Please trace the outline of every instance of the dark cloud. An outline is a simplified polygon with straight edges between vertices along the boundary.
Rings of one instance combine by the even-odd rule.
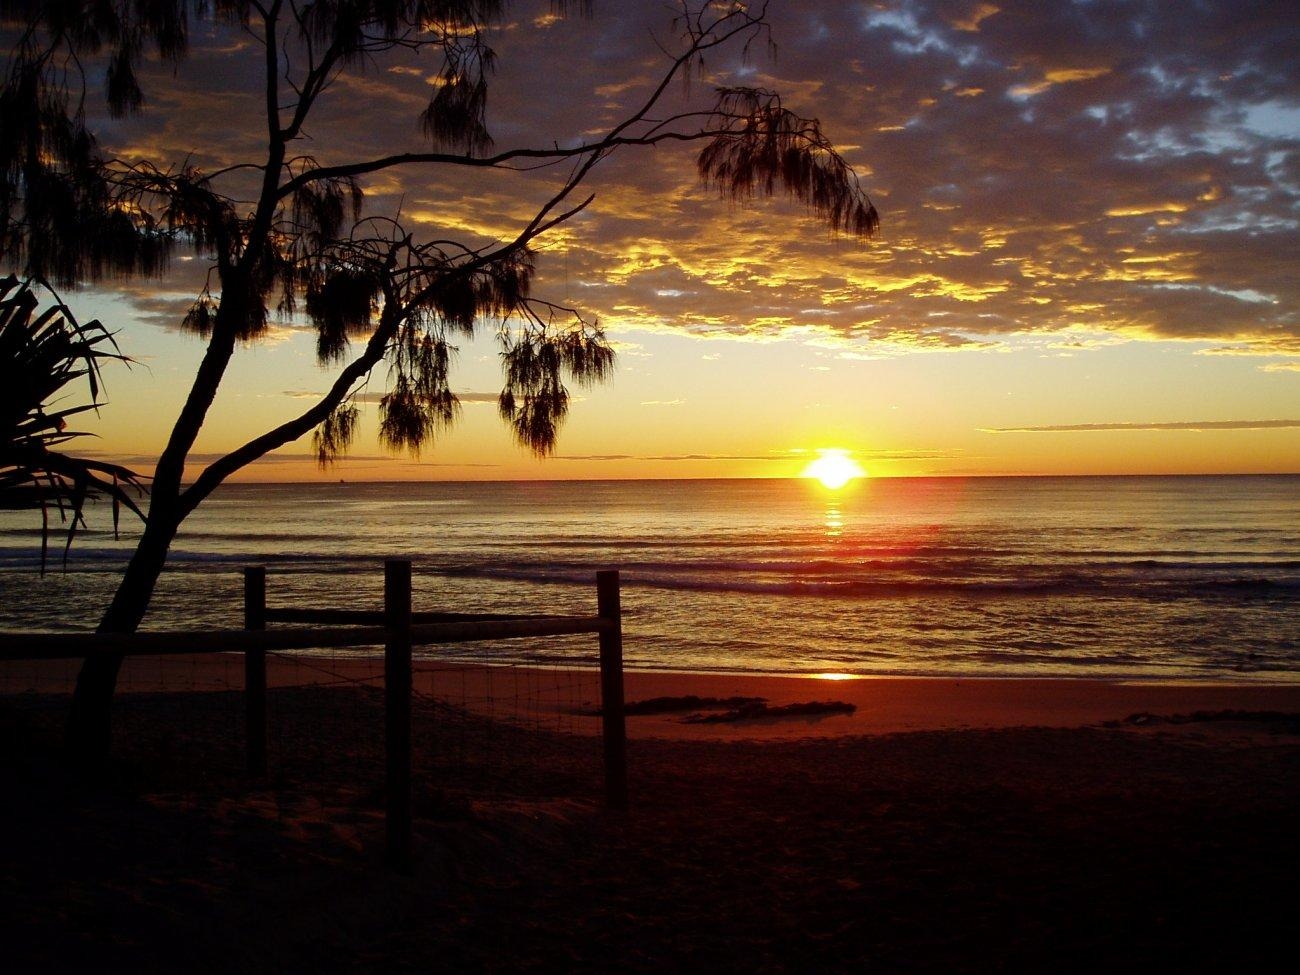
[[[855,455],[860,459],[868,461],[883,460],[894,461],[927,460],[947,460],[961,455],[963,451],[915,450],[868,450],[859,452]]]
[[[478,404],[497,404],[499,400],[499,393],[475,392],[459,392],[454,394],[461,403]],[[284,390],[281,394],[289,398],[319,400],[325,393],[306,390]],[[352,398],[355,402],[371,404],[379,403],[385,394],[378,392],[366,392],[356,393]]]
[[[477,392],[458,392],[454,394],[461,403],[480,404],[497,404],[499,400],[499,393]],[[362,392],[353,397],[355,401],[363,403],[379,403],[385,394],[378,392]]]
[[[385,455],[346,454],[331,465],[332,470],[346,471],[359,465],[367,465],[373,469],[404,470],[430,468],[457,468],[494,469],[503,466],[497,463],[467,462],[440,462]],[[120,454],[107,451],[81,451],[81,456],[109,461],[142,472],[151,471],[158,460],[157,455],[139,454]],[[317,463],[317,454],[304,452],[276,451],[266,455],[253,462],[253,466],[265,464],[290,463],[300,468],[306,465],[314,467]],[[187,463],[199,466],[206,465],[221,459],[226,455],[215,453],[194,453],[187,456]]]
[[[787,453],[755,455],[713,454],[681,454],[659,455],[616,454],[594,455],[557,455],[552,459],[570,461],[639,461],[662,462],[700,461],[790,462],[806,455],[805,451],[792,451]],[[948,459],[955,456],[953,452],[924,450],[885,450],[855,451],[853,455],[864,460],[921,460]]]
[[[1002,434],[1011,433],[1061,433],[1115,431],[1186,431],[1197,432],[1221,430],[1254,430],[1300,428],[1300,419],[1270,419],[1266,420],[1192,421],[1130,423],[1126,422],[1069,424],[1000,428],[981,428],[981,432]]]
[[[542,247],[539,292],[580,302],[612,329],[639,327],[738,335],[808,334],[854,346],[976,347],[1018,332],[1112,332],[1126,337],[1230,342],[1255,355],[1300,355],[1300,141],[1294,124],[1300,107],[1300,8],[1291,0],[989,0],[884,0],[862,5],[808,0],[772,5],[778,59],[719,52],[689,92],[674,92],[667,109],[704,106],[713,84],[764,84],[785,92],[790,108],[819,118],[859,169],[884,218],[881,236],[871,245],[835,240],[782,200],[739,209],[698,188],[691,151],[677,147],[613,155],[595,176],[596,204]],[[594,19],[554,23],[540,2],[518,4],[495,39],[500,68],[493,80],[490,125],[499,146],[571,144],[616,120],[641,98],[664,63],[656,39],[671,46],[670,16],[660,4],[597,3]],[[260,144],[254,47],[236,31],[218,29],[196,48],[177,79],[162,70],[152,80],[149,112],[111,126],[109,141],[128,158],[165,146],[169,160],[221,166]],[[404,171],[371,179],[373,211],[395,213],[428,232],[484,240],[513,233],[565,174],[563,168],[529,174]],[[324,163],[420,146],[415,117],[428,95],[432,68],[400,52],[374,70],[344,77],[311,128],[310,152]],[[188,299],[176,294],[137,297],[158,320],[176,320]]]
[[[106,451],[80,451],[82,456],[108,460],[132,468],[144,469],[157,463],[159,456],[147,454],[123,454]],[[310,461],[314,464],[317,459],[316,453],[276,451],[265,455],[253,463],[278,462],[293,462]],[[206,465],[224,458],[226,453],[190,453],[186,459],[189,464],[198,465]],[[346,455],[340,462],[390,462],[395,459],[390,456]]]
[[[667,462],[692,461],[788,461],[792,458],[788,455],[752,455],[706,454],[643,455],[621,454],[608,454],[606,455],[556,455],[551,459],[563,461],[644,461]]]
[[[1300,101],[1300,84],[1290,51],[1300,37],[1293,5],[1007,2],[998,4],[878,3],[860,15],[829,3],[785,5],[777,11],[781,58],[750,77],[792,93],[792,106],[819,114],[862,170],[886,217],[882,237],[868,248],[830,240],[779,202],[742,210],[721,206],[694,186],[689,157],[657,154],[652,172],[626,161],[607,170],[608,188],[565,247],[565,276],[607,286],[584,293],[606,321],[739,335],[803,328],[858,345],[975,346],[1011,332],[1116,332],[1129,338],[1235,340],[1255,354],[1300,355],[1297,282],[1297,139],[1282,126],[1271,131],[1258,120]]]

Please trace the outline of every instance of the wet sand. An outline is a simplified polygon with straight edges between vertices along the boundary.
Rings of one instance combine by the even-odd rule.
[[[762,696],[772,705],[834,700],[857,705],[853,714],[685,724],[683,712],[628,717],[631,809],[622,815],[603,809],[594,673],[426,666],[415,681],[415,861],[407,875],[387,870],[383,858],[382,699],[371,663],[351,661],[314,669],[299,661],[272,660],[272,777],[253,783],[242,774],[241,696],[238,660],[144,662],[126,674],[118,712],[117,764],[106,779],[87,786],[62,768],[57,751],[67,673],[26,671],[47,693],[25,693],[11,674],[0,707],[4,746],[0,915],[12,970],[197,971],[757,972],[1259,970],[1289,951],[1300,843],[1293,816],[1300,799],[1300,686],[1129,684],[1094,681],[872,679],[853,681],[629,673],[628,698]],[[180,684],[186,693],[146,693]]]
[[[1166,716],[1225,711],[1300,713],[1300,683],[1151,681],[1038,678],[960,678],[870,677],[850,679],[752,674],[627,671],[624,676],[624,700],[629,703],[659,698],[754,698],[776,707],[809,702],[841,702],[854,706],[852,712],[744,720],[722,723],[693,723],[685,720],[696,708],[628,716],[628,737],[734,741],[823,738],[919,731],[1028,727],[1067,728],[1101,724],[1139,714]],[[563,715],[556,725],[577,733],[600,734],[600,674],[591,669],[469,665],[415,661],[413,682],[416,693],[448,700],[477,713],[533,724],[549,715]],[[123,693],[240,690],[243,685],[242,656],[206,654],[127,659],[118,686]],[[383,686],[383,661],[379,658],[276,654],[268,659],[268,686]],[[0,691],[13,694],[29,691],[70,693],[78,664],[66,661],[13,664],[7,676],[0,672]]]

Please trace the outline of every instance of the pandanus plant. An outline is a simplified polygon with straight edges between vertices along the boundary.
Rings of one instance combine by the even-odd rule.
[[[87,500],[103,496],[111,500],[115,532],[122,505],[143,518],[133,498],[144,494],[142,476],[120,465],[69,455],[55,448],[87,433],[69,428],[70,419],[100,407],[102,386],[99,367],[107,360],[125,361],[110,332],[97,320],[81,324],[53,292],[44,309],[36,287],[11,275],[0,280],[0,508],[40,510],[42,521],[41,569],[46,566],[52,509],[66,526],[65,560],[77,528],[84,526],[83,511]],[[70,388],[83,379],[89,388],[89,402],[82,401]]]

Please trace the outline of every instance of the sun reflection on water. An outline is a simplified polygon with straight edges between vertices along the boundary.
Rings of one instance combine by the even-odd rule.
[[[825,536],[830,540],[835,540],[843,536],[844,520],[841,506],[838,501],[827,501],[824,517]]]

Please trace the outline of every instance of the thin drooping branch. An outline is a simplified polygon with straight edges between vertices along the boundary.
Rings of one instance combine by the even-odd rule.
[[[0,0],[0,12],[18,12],[32,24],[0,84],[0,244],[9,261],[63,282],[161,274],[177,247],[210,262],[207,280],[183,324],[207,339],[206,349],[158,462],[147,522],[100,626],[103,632],[131,632],[143,621],[175,535],[192,510],[233,472],[316,429],[318,455],[328,458],[345,450],[356,424],[356,391],[382,362],[391,369],[381,404],[380,437],[387,445],[414,451],[455,415],[457,404],[448,379],[454,336],[468,336],[489,321],[498,324],[504,384],[497,406],[521,445],[542,455],[552,449],[570,403],[566,382],[591,383],[608,376],[615,355],[597,321],[530,294],[536,259],[530,243],[580,214],[593,200],[580,189],[614,152],[674,143],[698,144],[697,168],[704,182],[737,201],[784,191],[838,231],[867,236],[875,229],[875,210],[817,122],[787,111],[773,92],[723,88],[711,109],[661,113],[670,86],[701,74],[704,58],[727,44],[743,53],[768,34],[765,0],[680,0],[664,71],[615,124],[577,144],[492,149],[485,107],[494,58],[488,29],[501,20],[506,0],[97,0],[93,4]],[[86,67],[105,65],[109,113],[120,117],[147,105],[134,70],[148,58],[181,68],[191,16],[234,26],[258,61],[265,99],[246,129],[263,132],[259,155],[205,174],[187,161],[106,159],[88,126]],[[307,409],[210,464],[185,488],[186,464],[239,344],[263,335],[273,306],[286,319],[303,312],[316,331],[318,360],[336,370],[327,391]],[[399,225],[400,214],[362,216],[362,179],[385,171],[398,175],[435,168],[513,173],[554,168],[549,197],[500,242],[418,241]],[[428,139],[422,150],[323,165],[297,149],[316,110],[346,70],[366,70],[393,51],[434,55],[427,106],[418,119]],[[87,758],[107,754],[110,703],[120,659],[109,655],[88,659],[78,679],[69,738]],[[586,0],[554,0],[553,10],[588,9]],[[350,341],[364,339],[364,348],[349,362]]]
[[[355,292],[356,309],[322,334],[322,355],[334,358],[364,319],[368,283],[348,284],[353,260],[345,248],[319,262],[322,246],[338,233],[344,196],[351,191],[354,211],[360,208],[359,177],[387,170],[436,165],[508,170],[573,161],[565,180],[509,243],[453,261],[437,247],[422,252],[435,258],[433,265],[390,269],[415,283],[402,302],[415,313],[437,312],[477,271],[512,259],[529,241],[568,220],[590,204],[591,197],[572,207],[567,202],[598,164],[616,150],[678,142],[703,142],[697,166],[705,182],[739,201],[781,187],[836,229],[864,236],[874,231],[878,217],[853,175],[815,122],[786,111],[772,92],[723,88],[713,109],[651,118],[672,83],[688,79],[709,51],[742,40],[745,49],[766,30],[766,6],[703,4],[693,10],[684,4],[676,22],[684,45],[635,108],[599,138],[568,147],[521,147],[490,154],[475,154],[490,142],[482,125],[484,79],[493,59],[481,29],[501,8],[494,0],[435,1],[429,9],[449,18],[444,23],[400,2],[349,7],[284,5],[284,0],[245,5],[233,0],[216,0],[218,14],[241,25],[264,46],[267,151],[258,194],[248,217],[237,217],[237,204],[213,191],[211,177],[189,172],[166,174],[143,164],[101,171],[146,230],[165,246],[181,238],[214,251],[221,299],[205,290],[190,317],[210,343],[159,463],[155,490],[178,497],[186,459],[216,395],[238,339],[255,337],[265,325],[267,292],[278,281],[281,312],[292,313],[299,288],[306,286],[309,310],[323,330],[331,318],[328,295]],[[398,46],[418,51],[427,46],[443,51],[443,87],[424,118],[436,142],[463,142],[464,154],[440,150],[396,154],[333,166],[318,166],[309,156],[288,160],[287,148],[342,68]],[[345,387],[278,431],[272,440],[337,407],[351,387]],[[368,354],[340,375],[366,375],[387,351],[400,350],[389,335],[376,356]],[[305,79],[295,85],[289,69],[293,35],[306,47]],[[204,473],[204,484],[255,452],[254,441]],[[281,123],[281,70],[297,97],[287,124]],[[474,301],[460,301],[456,327],[469,330],[477,313]],[[161,199],[165,228],[153,221],[146,197]],[[512,309],[539,328],[522,298]]]
[[[406,297],[402,306],[394,302],[385,306],[362,354],[341,370],[327,392],[309,409],[248,442],[209,465],[183,493],[180,500],[187,515],[230,475],[271,452],[302,437],[326,421],[348,398],[353,391],[385,358],[402,322],[429,302],[435,289],[447,287],[450,277],[468,278],[487,267],[509,260],[512,256],[526,250],[532,240],[582,212],[595,198],[591,195],[579,204],[543,220],[543,215],[551,213],[572,187],[566,185],[514,239],[500,246],[475,255],[449,271],[439,271],[434,266],[407,270],[412,278],[432,273],[435,279]],[[526,313],[527,303],[521,301],[516,310]],[[393,264],[393,246],[386,263]]]
[[[734,200],[747,201],[759,193],[772,197],[779,185],[833,229],[861,237],[873,235],[879,224],[879,214],[859,186],[855,175],[823,134],[817,121],[802,119],[783,108],[777,93],[747,88],[722,89],[719,103],[724,118],[728,120],[727,131],[713,138],[697,157],[697,169],[703,180]]]
[[[762,3],[755,11],[739,3],[708,24],[703,21],[703,8],[693,17],[684,9],[681,15],[689,42],[686,49],[671,59],[669,66],[638,107],[597,140],[568,147],[521,147],[489,155],[457,154],[442,152],[400,153],[344,165],[308,169],[287,182],[281,192],[282,197],[296,192],[299,185],[313,181],[357,177],[396,168],[418,165],[448,165],[490,169],[510,167],[510,163],[522,160],[535,160],[544,165],[580,158],[588,160],[581,168],[581,176],[571,182],[574,187],[598,160],[614,149],[623,146],[652,146],[664,141],[694,141],[719,137],[729,129],[704,127],[694,131],[675,131],[672,126],[693,119],[717,119],[719,111],[680,113],[655,124],[651,130],[638,136],[625,135],[632,127],[644,122],[672,84],[690,72],[710,50],[728,44],[741,35],[753,35],[765,26],[766,3]]]
[[[396,321],[375,330],[362,355],[341,370],[327,393],[308,410],[253,439],[209,465],[184,492],[181,498],[185,514],[192,511],[230,475],[277,449],[304,436],[321,423],[343,402],[361,380],[367,377],[376,365],[383,360],[388,344],[396,330]]]
[[[755,14],[736,6],[708,24],[702,14],[686,19],[687,49],[674,59],[639,107],[597,140],[570,147],[519,148],[484,156],[433,151],[401,154],[324,168],[304,157],[307,166],[280,183],[287,142],[296,136],[318,97],[328,88],[334,68],[368,47],[332,44],[311,64],[289,124],[281,129],[273,94],[278,66],[275,26],[279,0],[266,11],[269,152],[259,199],[248,231],[244,234],[240,268],[246,277],[263,254],[276,205],[293,198],[296,216],[290,234],[302,232],[305,200],[316,213],[346,183],[356,190],[356,177],[408,166],[440,164],[500,169],[527,159],[550,165],[570,158],[577,162],[560,187],[511,242],[461,265],[444,264],[408,302],[414,310],[448,287],[447,273],[465,275],[506,257],[540,234],[573,217],[592,202],[590,197],[568,210],[562,205],[601,160],[617,149],[670,142],[707,142],[698,164],[704,180],[740,200],[759,190],[771,194],[777,181],[835,228],[866,236],[875,229],[875,211],[816,123],[786,112],[771,93],[724,89],[713,111],[683,113],[663,119],[649,119],[671,82],[690,71],[706,51],[763,27],[764,9]],[[329,393],[311,409],[212,465],[185,497],[195,505],[207,486],[332,416],[357,381],[381,361],[393,336],[380,329],[371,338],[385,337],[343,371]],[[214,326],[205,363],[218,378],[233,349]],[[178,423],[168,447],[172,460],[181,464],[200,423]],[[295,273],[290,263],[285,274],[283,307],[292,310]],[[507,348],[507,364],[530,345],[523,339]],[[202,368],[194,389],[215,387]],[[223,274],[223,307],[232,282],[232,268]],[[181,418],[198,414],[201,402],[188,405]],[[169,464],[165,484],[179,484]],[[531,438],[533,448],[551,440]],[[311,189],[322,185],[328,188],[323,196]],[[340,346],[321,346],[335,355]],[[225,327],[238,326],[230,315]],[[525,304],[517,309],[529,320]]]

